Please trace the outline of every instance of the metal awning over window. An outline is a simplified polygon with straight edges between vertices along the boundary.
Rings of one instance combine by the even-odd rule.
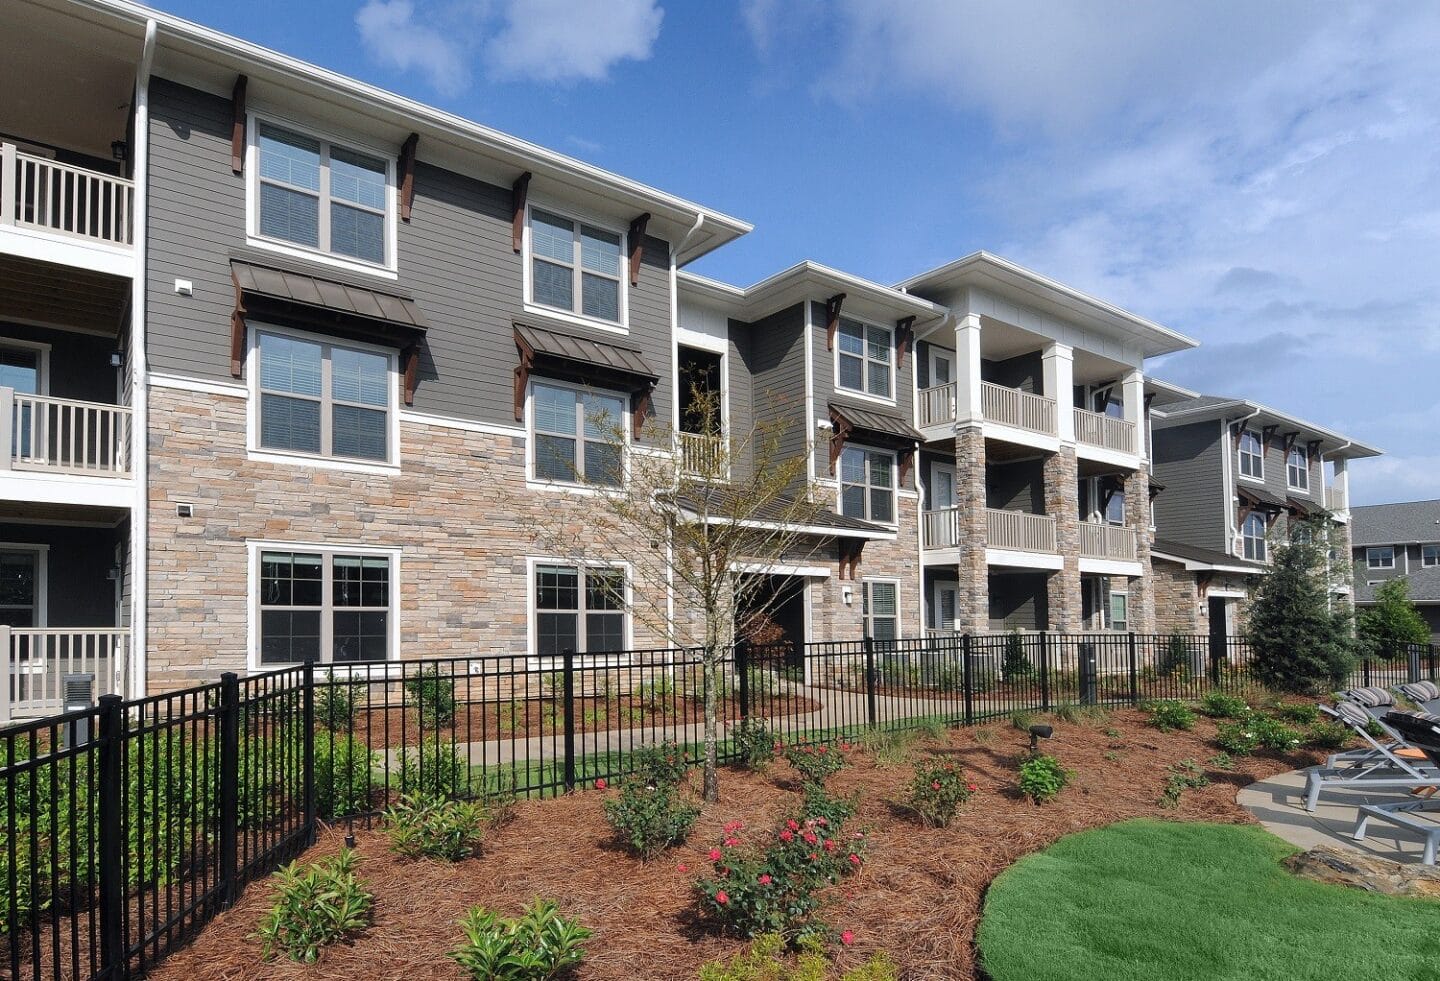
[[[514,337],[520,360],[515,370],[514,405],[516,421],[523,421],[525,393],[532,373],[629,393],[632,398],[632,429],[638,433],[649,410],[651,393],[660,379],[638,351],[581,337],[523,324],[514,324]]]
[[[1277,513],[1286,509],[1287,505],[1286,501],[1278,496],[1264,489],[1241,486],[1237,488],[1237,495],[1246,510],[1256,510],[1271,513]]]
[[[901,486],[906,482],[913,460],[914,452],[923,441],[923,436],[902,417],[849,403],[833,401],[828,404],[832,430],[829,458],[832,476],[846,442],[857,435],[865,442],[896,450],[900,470],[899,479]]]

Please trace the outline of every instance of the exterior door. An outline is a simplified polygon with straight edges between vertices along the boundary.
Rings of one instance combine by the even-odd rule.
[[[932,595],[933,609],[932,621],[936,630],[954,630],[958,615],[958,585],[948,582],[935,582]]]
[[[929,346],[929,387],[934,387],[949,384],[955,380],[954,363],[955,356],[953,351],[933,346]]]
[[[1229,614],[1231,607],[1226,597],[1208,597],[1209,629],[1209,652],[1212,678],[1218,675],[1219,665],[1227,660],[1227,639],[1229,632]]]
[[[930,510],[937,510],[947,509],[955,506],[957,502],[956,481],[956,471],[953,465],[936,463],[931,466],[931,489]]]

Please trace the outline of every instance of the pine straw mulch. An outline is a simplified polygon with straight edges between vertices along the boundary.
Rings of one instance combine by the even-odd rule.
[[[352,978],[456,981],[462,975],[445,953],[461,937],[455,921],[475,902],[512,914],[535,897],[549,898],[596,932],[577,976],[584,979],[694,979],[701,963],[741,951],[743,942],[713,935],[694,921],[691,885],[726,822],[737,819],[760,830],[781,822],[799,800],[790,767],[778,761],[767,774],[723,771],[720,802],[705,809],[689,844],[647,864],[632,858],[612,842],[594,790],[555,800],[521,802],[515,820],[492,834],[482,856],[457,865],[402,861],[390,855],[379,832],[359,832],[362,873],[376,895],[374,924],[351,944],[328,950],[316,966],[261,962],[258,943],[250,936],[270,900],[267,883],[252,884],[238,905],[208,926],[193,946],[176,954],[151,974],[154,981],[348,981]],[[1125,709],[1100,722],[1056,723],[1055,736],[1043,746],[1076,772],[1075,782],[1052,804],[1038,808],[1021,799],[1015,787],[1016,764],[1028,738],[1006,721],[976,730],[953,730],[942,741],[917,743],[911,754],[932,753],[958,759],[979,788],[950,829],[924,830],[895,807],[911,777],[910,765],[881,766],[863,749],[831,783],[841,794],[859,790],[863,799],[854,825],[872,831],[864,870],[834,888],[822,915],[834,928],[854,930],[855,944],[838,955],[841,964],[853,966],[874,950],[888,950],[907,978],[975,978],[973,939],[986,887],[1004,867],[1066,834],[1140,816],[1239,823],[1252,820],[1235,802],[1236,789],[1253,781],[1317,761],[1310,752],[1239,759],[1233,772],[1209,767],[1215,723],[1201,717],[1193,732],[1162,733],[1143,724],[1144,715]],[[1168,766],[1188,758],[1205,765],[1212,785],[1184,793],[1177,810],[1158,805]],[[309,859],[342,848],[343,828],[323,835]]]

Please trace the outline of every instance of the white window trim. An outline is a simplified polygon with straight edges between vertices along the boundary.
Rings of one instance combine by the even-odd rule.
[[[398,279],[398,227],[396,152],[290,120],[278,115],[249,112],[247,116],[245,174],[246,238],[248,246],[292,257],[391,280]],[[386,167],[385,263],[377,264],[262,235],[259,230],[259,129],[263,122],[327,144],[335,145],[383,161]]]
[[[874,395],[866,390],[859,390],[842,387],[839,382],[839,365],[841,357],[838,322],[832,361],[832,389],[838,394],[848,398],[852,397],[892,407],[897,404],[896,354],[895,331],[893,327],[865,320],[852,316],[842,316],[841,319],[860,324],[866,333],[873,327],[885,331],[889,338],[889,389],[892,395],[888,398]],[[864,359],[866,378],[869,370],[868,345],[867,341],[867,355]]]
[[[50,389],[50,373],[52,344],[7,336],[0,336],[0,348],[6,347],[19,350],[31,350],[37,353],[37,395],[48,396]]]
[[[634,649],[634,579],[631,563],[621,560],[608,561],[594,560],[578,561],[572,558],[541,556],[526,556],[526,613],[527,661],[530,670],[548,670],[559,667],[563,659],[556,657],[541,657],[537,652],[537,615],[535,579],[536,566],[551,565],[580,568],[612,568],[622,570],[625,576],[624,621],[624,652],[611,652],[596,654],[578,654],[573,658],[576,665],[590,666],[604,664],[628,663],[629,659],[624,655]]]
[[[958,582],[951,580],[936,580],[932,583],[931,598],[932,607],[930,620],[935,624],[932,629],[941,630],[955,630],[955,623],[960,621],[960,595]],[[942,594],[947,590],[955,592],[955,621],[947,628],[940,622],[943,605],[941,601]]]
[[[1290,452],[1286,454],[1286,477],[1287,489],[1309,494],[1310,488],[1309,456],[1306,451],[1293,447]],[[1304,464],[1298,471],[1303,474],[1303,484],[1292,483],[1290,478],[1292,469],[1291,456],[1296,453],[1301,454]]]
[[[1262,484],[1265,482],[1265,452],[1266,448],[1263,436],[1248,429],[1242,429],[1235,441],[1236,449],[1236,476],[1240,479]],[[1247,434],[1252,435],[1260,443],[1260,451],[1258,455],[1259,465],[1259,475],[1244,474],[1241,462],[1243,457],[1255,455],[1246,453],[1243,448],[1244,438]]]
[[[1129,631],[1130,619],[1129,595],[1128,588],[1118,589],[1111,584],[1105,592],[1106,605],[1103,612],[1103,622],[1106,626],[1106,630],[1110,632],[1125,633]],[[1126,611],[1125,626],[1118,628],[1114,626],[1113,609],[1114,598],[1118,596],[1124,597]]]
[[[861,586],[863,591],[861,599],[861,614],[862,638],[868,636],[866,632],[867,621],[874,619],[875,613],[866,613],[866,597],[870,583],[894,584],[896,601],[894,618],[896,622],[896,635],[894,639],[898,641],[904,638],[903,621],[903,586],[900,578],[885,576],[861,576]]]
[[[1368,569],[1393,569],[1396,567],[1395,554],[1395,548],[1392,546],[1378,546],[1374,547],[1367,547],[1366,552],[1366,564]],[[1388,563],[1378,563],[1372,562],[1371,553],[1382,553],[1385,549],[1389,549],[1390,553],[1390,559]]]
[[[48,560],[50,545],[43,543],[28,543],[0,542],[0,552],[33,552],[36,556],[35,565],[36,573],[35,595],[33,611],[33,621],[36,628],[48,627]]]
[[[247,670],[252,671],[270,671],[298,665],[276,663],[261,664],[260,656],[260,556],[263,551],[283,551],[307,553],[323,552],[335,555],[384,555],[390,562],[390,608],[388,648],[388,663],[400,659],[400,627],[401,609],[400,594],[402,549],[398,547],[350,544],[339,544],[309,541],[284,541],[247,539]],[[322,660],[316,664],[317,669],[333,669],[338,673],[353,668],[353,664],[336,665]]]
[[[842,449],[841,455],[836,460],[835,493],[835,513],[844,516],[842,509],[844,482],[842,474],[843,456],[844,451],[852,449],[860,450],[866,453],[876,453],[888,456],[890,460],[892,501],[892,521],[879,521],[869,517],[870,505],[868,493],[869,483],[868,466],[866,483],[867,491],[866,510],[868,515],[856,519],[885,527],[898,529],[899,521],[899,489],[898,454],[892,450],[859,443],[847,442]]]
[[[1245,529],[1251,518],[1257,516],[1258,512],[1253,512],[1240,522],[1241,557],[1249,561],[1262,562],[1268,563],[1269,559],[1268,538],[1267,540],[1268,527],[1263,516],[1259,516],[1264,530],[1260,536],[1247,535]],[[1261,554],[1257,557],[1246,554],[1246,544],[1252,540],[1260,542],[1258,550]]]
[[[1421,544],[1421,568],[1430,568],[1440,566],[1440,544]],[[1426,554],[1427,550],[1433,550],[1434,561],[1427,560]]]
[[[927,377],[929,381],[929,388],[939,387],[935,379],[935,366],[937,358],[943,358],[949,361],[952,376],[957,373],[957,351],[930,342],[927,346]],[[946,384],[957,384],[957,379],[952,377],[952,381]]]
[[[630,282],[628,229],[617,228],[609,220],[595,217],[568,205],[553,205],[544,201],[535,202],[535,206],[553,215],[620,236],[619,321],[615,322],[537,303],[533,298],[533,265],[531,225],[532,203],[527,200],[524,215],[522,246],[523,311],[528,314],[621,335],[629,335],[629,313],[628,294]]]
[[[621,398],[625,443],[621,464],[622,481],[628,484],[630,454],[641,450],[633,444],[632,415],[629,410],[630,394],[617,390],[585,385],[541,375],[531,377],[526,386],[524,410],[525,422],[525,485],[530,489],[581,495],[599,495],[620,492],[624,488],[610,488],[571,481],[549,480],[536,476],[535,467],[536,438],[534,424],[534,386],[536,382],[581,392],[596,392]]]
[[[270,323],[251,322],[247,330],[247,352],[245,369],[247,392],[247,458],[254,461],[360,473],[393,475],[400,473],[399,353],[393,348],[298,330]],[[261,411],[259,357],[259,336],[261,332],[292,337],[301,340],[381,354],[387,358],[387,460],[383,462],[264,448],[260,446],[260,415]]]

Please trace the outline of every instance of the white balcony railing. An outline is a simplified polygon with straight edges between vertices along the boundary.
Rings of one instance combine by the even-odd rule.
[[[1128,421],[1076,407],[1074,413],[1076,442],[1132,454],[1138,452],[1136,442],[1136,425]]]
[[[679,432],[677,437],[682,469],[684,473],[701,476],[721,478],[727,475],[728,461],[728,446],[725,437]]]
[[[0,224],[39,230],[127,248],[132,244],[134,184],[128,180],[84,169],[20,151],[14,144],[0,142],[0,218]]]
[[[1056,524],[1053,517],[1014,511],[986,508],[987,545],[992,548],[1032,552],[1053,553],[1057,552]]]
[[[988,382],[981,382],[982,412],[986,420],[1050,436],[1056,435],[1056,403],[1053,399],[1028,393],[1016,388],[1003,386]]]
[[[1095,522],[1081,522],[1079,538],[1080,546],[1080,557],[1087,558],[1132,561],[1136,560],[1138,555],[1137,535],[1132,527]]]
[[[957,386],[954,382],[919,390],[918,409],[919,424],[920,428],[946,424],[954,421],[956,417]]]
[[[66,679],[70,678],[83,684],[87,679],[72,677],[89,675],[89,687],[83,694],[91,698],[109,694],[126,695],[131,633],[125,628],[15,628],[0,626],[0,648],[8,651],[8,681],[0,689],[0,719],[38,717],[62,712],[66,702]]]
[[[35,471],[106,477],[126,478],[131,475],[131,411],[129,407],[64,399],[16,392],[0,386],[0,447],[9,446],[9,453],[0,452],[0,469]]]
[[[921,516],[922,534],[922,547],[929,549],[956,548],[959,543],[959,507],[950,507],[922,512]]]
[[[1331,484],[1325,488],[1325,501],[1327,509],[1331,511],[1342,512],[1348,510],[1348,492],[1345,486],[1338,484]]]

